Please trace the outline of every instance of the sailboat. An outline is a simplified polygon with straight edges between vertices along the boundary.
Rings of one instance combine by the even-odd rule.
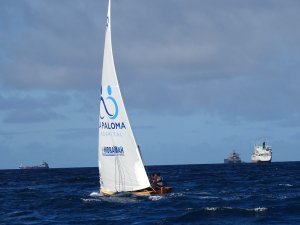
[[[152,188],[149,181],[140,153],[139,148],[136,142],[127,114],[119,86],[114,63],[111,38],[111,15],[110,10],[112,1],[108,0],[108,6],[104,50],[102,74],[99,123],[99,134],[98,157],[100,180],[100,192],[105,195],[111,195],[122,192],[128,192],[139,195],[163,194],[171,191],[171,187],[162,187],[158,189]]]

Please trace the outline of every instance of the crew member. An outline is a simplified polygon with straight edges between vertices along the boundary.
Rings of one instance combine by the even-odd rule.
[[[151,184],[153,188],[158,188],[163,187],[164,183],[163,185],[163,179],[161,175],[159,174],[161,173],[155,173],[151,175]]]

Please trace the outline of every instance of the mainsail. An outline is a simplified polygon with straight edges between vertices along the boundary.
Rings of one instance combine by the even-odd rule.
[[[98,156],[100,179],[101,190],[107,192],[124,192],[140,190],[151,186],[150,184],[135,140],[124,105],[119,86],[115,69],[112,49],[111,36],[111,21],[110,10],[111,4],[109,0],[108,5],[107,20],[106,29],[103,62],[101,92],[99,124],[99,137]]]

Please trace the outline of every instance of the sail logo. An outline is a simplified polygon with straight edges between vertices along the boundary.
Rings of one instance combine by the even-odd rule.
[[[101,93],[100,106],[101,108],[101,103],[103,104],[105,111],[107,115],[110,119],[114,119],[117,118],[119,111],[118,105],[116,100],[112,95],[112,89],[110,85],[107,86],[107,91],[108,97],[106,97],[105,101],[102,95],[102,86],[101,89]],[[112,104],[114,109],[110,111],[108,109],[107,104],[110,105]],[[104,116],[101,116],[101,111],[100,114],[100,118],[103,119],[104,119]],[[112,108],[111,106],[110,108]],[[107,101],[109,102],[106,102]]]
[[[122,146],[114,146],[110,147],[104,146],[102,149],[102,155],[105,156],[124,156],[124,150]]]
[[[110,122],[112,123],[104,122],[100,122],[100,123],[99,127],[103,129],[109,129],[107,130],[113,129],[111,130],[118,129],[126,129],[126,127],[124,123],[125,122]]]

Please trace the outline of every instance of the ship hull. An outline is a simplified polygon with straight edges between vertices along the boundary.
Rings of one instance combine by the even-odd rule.
[[[251,160],[252,163],[271,163],[272,160],[271,159],[269,160]]]
[[[49,169],[49,167],[37,167],[31,166],[33,167],[27,166],[23,166],[25,167],[19,167],[19,169],[28,170],[30,170],[35,169],[33,170],[38,169]]]
[[[272,156],[270,151],[268,154],[264,156],[254,155],[251,157],[251,162],[254,163],[270,163],[272,160]]]
[[[239,164],[243,162],[240,160],[234,160],[224,159],[224,163],[227,164]]]
[[[39,165],[30,166],[22,165],[22,163],[19,167],[19,169],[32,170],[40,169],[38,170],[45,169],[49,169],[49,166],[47,162],[43,162],[43,163]]]
[[[270,163],[272,161],[272,157],[270,156],[268,157],[252,157],[251,160],[252,163]]]

